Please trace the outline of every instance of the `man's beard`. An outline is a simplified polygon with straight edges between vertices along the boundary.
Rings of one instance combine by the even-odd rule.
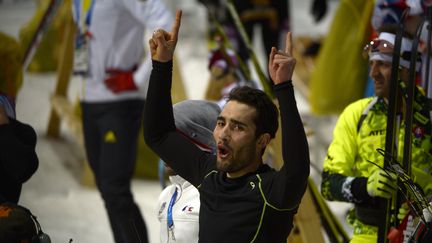
[[[236,154],[239,155],[246,155],[244,156],[238,156],[234,157],[232,153],[232,157],[228,160],[222,160],[218,157],[216,165],[218,170],[223,172],[230,173],[238,172],[239,171],[250,165],[253,161],[253,154],[255,154],[255,144],[256,143],[252,142],[249,145],[242,148],[242,151],[238,151],[241,152]]]

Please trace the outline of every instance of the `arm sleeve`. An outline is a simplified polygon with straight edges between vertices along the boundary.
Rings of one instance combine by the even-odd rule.
[[[274,90],[278,100],[281,117],[282,139],[282,151],[283,165],[281,169],[276,173],[275,180],[272,184],[270,196],[273,202],[286,208],[297,208],[306,189],[310,166],[308,143],[306,137],[302,121],[299,114],[296,104],[292,82],[288,81],[274,86]]]
[[[172,27],[173,21],[173,16],[171,12],[168,8],[164,3],[164,1],[158,0],[122,0],[124,5],[134,18],[148,31],[153,31],[160,28],[170,31]],[[138,87],[145,93],[147,93],[148,84],[150,73],[152,66],[149,50],[148,53],[145,57],[145,59],[134,73],[133,75],[133,79],[137,87]],[[147,43],[147,39],[143,42]]]
[[[357,128],[359,120],[364,107],[359,107],[360,103],[356,102],[347,106],[340,116],[333,131],[333,140],[328,149],[328,152],[324,161],[322,177],[321,194],[328,200],[351,202],[358,203],[371,199],[366,190],[367,177],[356,177],[354,170],[356,156],[358,152],[357,139],[358,132]]]
[[[37,155],[35,151],[36,141],[36,134],[34,130],[31,126],[21,123],[15,120],[11,119],[9,124],[0,125],[0,168],[18,183],[23,183],[31,177],[37,169],[39,163]]]
[[[215,156],[202,151],[182,135],[176,131],[174,120],[170,89],[171,91],[172,61],[164,63],[153,61],[153,69],[150,77],[150,81],[144,113],[144,138],[148,146],[165,162],[182,177],[195,186],[199,185],[206,174],[214,168],[215,164]]]

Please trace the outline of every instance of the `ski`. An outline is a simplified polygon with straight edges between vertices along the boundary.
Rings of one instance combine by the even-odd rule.
[[[50,0],[50,2],[42,17],[42,18],[37,27],[35,32],[32,37],[30,42],[25,50],[22,62],[24,72],[26,71],[33,58],[38,46],[40,43],[45,33],[48,29],[51,24],[53,19],[57,12],[58,8],[63,0]]]
[[[431,28],[432,20],[432,7],[428,7],[427,10],[426,21],[428,21],[427,32],[427,37],[426,44],[427,42],[426,50],[427,56],[425,68],[426,67],[424,78],[425,77],[424,87],[426,94],[426,96],[430,99],[432,95],[431,87],[430,70],[430,65],[431,65],[429,56],[430,57],[432,55],[431,51],[432,35],[432,26]],[[430,115],[430,116],[432,120],[432,111]]]
[[[398,30],[397,29],[393,54],[390,84],[389,100],[387,118],[385,147],[385,151],[393,157],[397,158],[396,139],[396,130],[400,123],[400,119],[398,119],[396,108],[400,106],[397,96],[399,92],[399,62],[400,64],[399,56],[402,41],[403,31],[403,25],[401,20]],[[381,199],[379,205],[382,216],[380,214],[377,241],[379,243],[387,243],[388,241],[387,234],[394,219],[391,209],[394,204],[394,200]],[[384,168],[387,168],[391,163],[387,155],[384,159]]]
[[[424,23],[424,18],[423,21],[417,26],[416,30],[416,34],[413,39],[412,44],[410,62],[409,73],[409,77],[407,86],[406,93],[403,98],[404,98],[406,102],[405,113],[405,126],[404,147],[403,154],[402,167],[409,176],[411,176],[411,163],[412,141],[413,112],[414,112],[413,106],[416,87],[415,81],[416,79],[416,66],[418,55],[418,49],[420,37],[421,30]],[[396,198],[397,202],[396,205],[399,206],[402,204],[400,194]]]
[[[384,169],[396,166],[400,166],[401,170],[405,172],[408,178],[411,176],[411,157],[413,137],[413,127],[414,113],[419,111],[414,110],[414,106],[421,106],[421,104],[417,104],[415,99],[416,93],[416,70],[418,54],[418,49],[421,31],[427,18],[423,18],[416,28],[415,34],[412,41],[408,82],[407,84],[400,81],[399,74],[399,62],[401,45],[404,28],[403,24],[400,24],[396,35],[394,51],[393,55],[392,72],[390,87],[389,107],[388,112],[386,136],[386,142],[385,153],[389,156],[384,156]],[[382,204],[385,214],[381,219],[386,219],[380,225],[378,235],[378,242],[388,242],[388,236],[390,229],[398,229],[399,223],[397,218],[398,210],[407,198],[407,189],[403,184],[400,177],[398,177],[398,188],[395,198]],[[392,162],[393,158],[397,158],[398,151],[396,142],[398,135],[396,131],[400,126],[402,118],[397,117],[397,107],[403,108],[405,126],[404,127],[404,143],[401,166],[396,160],[397,165]],[[402,95],[401,100],[397,95]],[[402,105],[405,100],[405,106]]]
[[[413,125],[415,119],[418,124],[422,119],[420,117],[427,119],[429,114],[422,114],[423,107],[428,100],[427,93],[424,98],[416,86],[417,63],[419,55],[418,50],[421,36],[421,32],[425,23],[431,18],[429,10],[417,26],[415,34],[413,38],[410,60],[408,83],[406,86],[406,92],[403,93],[403,99],[405,99],[405,115],[406,113],[404,132],[405,130],[403,157],[402,160],[402,168],[406,175],[410,180],[407,179],[409,187],[405,186],[405,187],[397,191],[396,202],[396,209],[400,208],[404,201],[415,202],[411,209],[416,213],[411,218],[408,214],[408,221],[412,222],[417,220],[417,224],[412,232],[409,230],[409,226],[407,225],[404,233],[411,232],[410,239],[406,240],[408,234],[404,236],[403,242],[410,242],[414,239],[419,240],[418,242],[425,242],[426,238],[430,239],[432,237],[431,230],[432,220],[426,216],[432,214],[427,200],[424,196],[423,193],[411,179],[411,164],[412,158],[411,154],[412,150],[414,126]],[[430,27],[428,30],[427,53],[430,53]],[[429,71],[430,56],[428,54],[426,62],[426,74],[428,75]],[[406,193],[409,188],[414,188],[411,194]],[[425,75],[426,85],[428,82],[428,76]],[[396,222],[398,228],[403,225]],[[402,176],[398,176],[398,178],[403,178]],[[412,197],[408,197],[408,195],[413,195]]]

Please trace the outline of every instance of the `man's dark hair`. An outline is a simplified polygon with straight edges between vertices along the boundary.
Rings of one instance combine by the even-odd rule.
[[[246,104],[256,109],[256,116],[253,120],[256,126],[255,136],[258,137],[265,133],[269,133],[272,139],[274,138],[278,127],[278,117],[279,113],[277,107],[272,101],[267,94],[260,90],[246,86],[242,86],[232,90],[229,95],[228,101],[237,101],[241,103]]]

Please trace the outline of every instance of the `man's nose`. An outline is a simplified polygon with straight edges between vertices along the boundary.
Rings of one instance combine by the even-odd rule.
[[[376,64],[374,63],[373,62],[370,66],[369,76],[370,75],[372,77],[377,76],[379,74],[379,70]]]
[[[225,141],[229,139],[230,135],[230,133],[229,126],[225,126],[221,129],[220,134],[219,139],[220,137],[220,139]]]

